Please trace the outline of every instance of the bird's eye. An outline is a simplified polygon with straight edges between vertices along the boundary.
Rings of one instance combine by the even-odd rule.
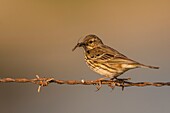
[[[94,43],[92,42],[94,41],[89,41],[90,44]]]

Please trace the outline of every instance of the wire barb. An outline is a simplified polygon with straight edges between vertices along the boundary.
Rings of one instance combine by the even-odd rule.
[[[46,86],[53,80],[55,79],[53,78],[40,78],[39,75],[36,75],[37,81],[33,82],[34,83],[39,85],[38,90],[39,93],[41,89],[41,87]]]

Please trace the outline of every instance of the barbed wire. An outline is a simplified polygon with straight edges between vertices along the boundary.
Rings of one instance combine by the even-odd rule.
[[[0,79],[0,83],[7,83],[11,82],[20,83],[33,83],[39,85],[38,90],[39,93],[41,88],[41,87],[46,86],[48,86],[48,84],[53,83],[59,84],[76,85],[96,85],[97,91],[103,86],[101,85],[107,85],[111,88],[114,89],[116,85],[117,86],[122,88],[123,91],[124,87],[130,87],[134,86],[139,87],[152,86],[159,87],[166,86],[170,86],[170,82],[131,82],[127,80],[122,79],[112,80],[100,80],[102,81],[96,80],[82,80],[84,79],[80,80],[59,80],[52,78],[48,78],[42,77],[42,78],[37,75],[36,74],[36,78],[31,79],[25,78],[2,78]]]

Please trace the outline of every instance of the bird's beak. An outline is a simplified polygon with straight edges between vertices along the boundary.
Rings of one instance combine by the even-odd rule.
[[[81,43],[77,43],[77,45],[71,50],[74,51],[77,47],[81,47],[85,45],[82,41]]]

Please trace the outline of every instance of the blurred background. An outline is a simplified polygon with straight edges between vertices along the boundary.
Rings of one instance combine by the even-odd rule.
[[[82,49],[78,49],[73,52],[71,50],[75,45],[80,37],[84,37],[89,34],[95,34],[101,38],[104,43],[116,49],[130,58],[145,64],[159,66],[160,70],[144,69],[137,69],[131,70],[120,76],[123,77],[131,77],[133,82],[148,81],[150,82],[159,81],[165,82],[170,81],[169,67],[170,59],[170,0],[112,0],[108,1],[96,0],[69,0],[65,1],[59,0],[31,0],[27,1],[19,0],[0,0],[0,78],[10,77],[15,78],[34,78],[37,74],[41,77],[54,77],[55,79],[68,80],[79,80],[83,79],[88,80],[94,80],[100,78],[101,76],[93,72],[86,66]],[[170,87],[163,87],[159,88],[153,87],[142,87],[144,88],[135,87],[125,88],[125,90],[121,92],[121,88],[117,88],[112,91],[107,86],[103,86],[101,90],[97,92],[95,86],[91,86],[75,85],[77,86],[50,84],[49,86],[42,89],[41,93],[37,93],[38,86],[30,83],[0,83],[0,105],[1,113],[75,113],[101,113],[105,112],[126,113],[170,113],[170,97]]]

